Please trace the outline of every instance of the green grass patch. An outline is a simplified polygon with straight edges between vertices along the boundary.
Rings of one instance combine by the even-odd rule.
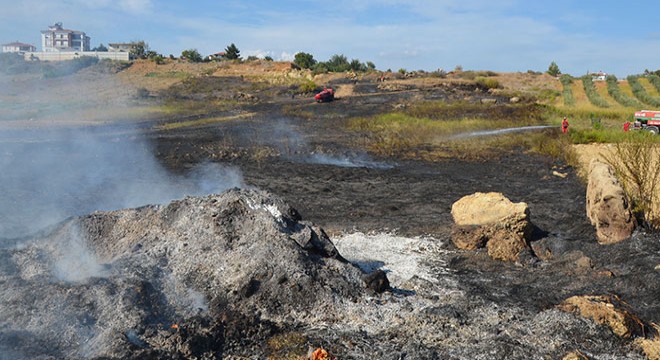
[[[520,146],[528,135],[522,134],[499,136],[494,135],[470,137],[454,136],[461,134],[538,124],[538,120],[529,120],[523,121],[515,117],[502,117],[495,121],[489,118],[459,117],[439,120],[426,117],[419,117],[404,113],[390,113],[367,118],[355,118],[350,120],[348,124],[349,129],[364,133],[366,137],[366,146],[370,151],[379,155],[436,160],[449,157],[456,157],[466,159],[480,159],[493,157],[509,149]],[[421,109],[425,112],[440,105],[436,104],[424,104]],[[454,105],[441,105],[452,110],[456,110]],[[412,111],[418,113],[420,109]],[[473,105],[463,104],[468,107]]]
[[[500,87],[500,84],[498,80],[490,77],[486,77],[480,76],[475,78],[475,82],[480,86],[483,88],[488,89],[496,89]]]

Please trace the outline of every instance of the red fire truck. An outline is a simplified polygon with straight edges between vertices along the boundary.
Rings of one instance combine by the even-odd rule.
[[[634,113],[634,121],[632,129],[635,130],[645,130],[657,135],[660,131],[660,111],[652,110],[642,110]]]

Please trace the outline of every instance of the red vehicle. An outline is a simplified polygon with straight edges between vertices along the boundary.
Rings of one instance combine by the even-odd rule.
[[[650,110],[642,110],[634,113],[634,121],[632,129],[635,130],[645,130],[650,132],[656,135],[660,132],[660,111]]]
[[[315,95],[315,100],[320,103],[323,102],[328,102],[334,100],[334,90],[331,88],[324,88],[323,90]]]

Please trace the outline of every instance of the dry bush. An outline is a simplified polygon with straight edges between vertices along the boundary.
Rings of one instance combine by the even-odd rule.
[[[621,181],[625,192],[631,200],[634,212],[639,221],[648,229],[658,229],[659,211],[655,205],[658,201],[658,181],[660,177],[660,162],[655,154],[658,149],[657,139],[648,134],[641,134],[631,134],[627,141],[616,143],[613,153],[604,155],[605,161],[614,168],[617,176]]]

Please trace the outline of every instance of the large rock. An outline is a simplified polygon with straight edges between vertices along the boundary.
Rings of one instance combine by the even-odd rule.
[[[563,311],[576,313],[583,317],[591,319],[600,324],[608,326],[617,336],[628,339],[634,336],[640,336],[644,335],[644,323],[627,308],[629,307],[617,297],[613,295],[604,295],[600,296],[590,295],[574,296],[567,299],[558,305],[558,308]]]
[[[530,251],[528,244],[532,232],[533,226],[529,220],[529,210],[527,204],[523,202],[517,203],[512,202],[502,194],[493,192],[489,193],[476,193],[462,198],[453,204],[451,213],[455,223],[452,233],[452,240],[458,248],[472,250],[485,246],[487,247],[489,256],[495,259],[506,261],[517,261],[523,253]]]
[[[614,171],[611,166],[597,159],[595,159],[590,162],[586,198],[586,207],[587,215],[591,222],[595,226],[598,242],[601,244],[610,244],[622,241],[630,237],[636,226],[636,222],[631,210],[629,202],[621,185],[615,175]]]

